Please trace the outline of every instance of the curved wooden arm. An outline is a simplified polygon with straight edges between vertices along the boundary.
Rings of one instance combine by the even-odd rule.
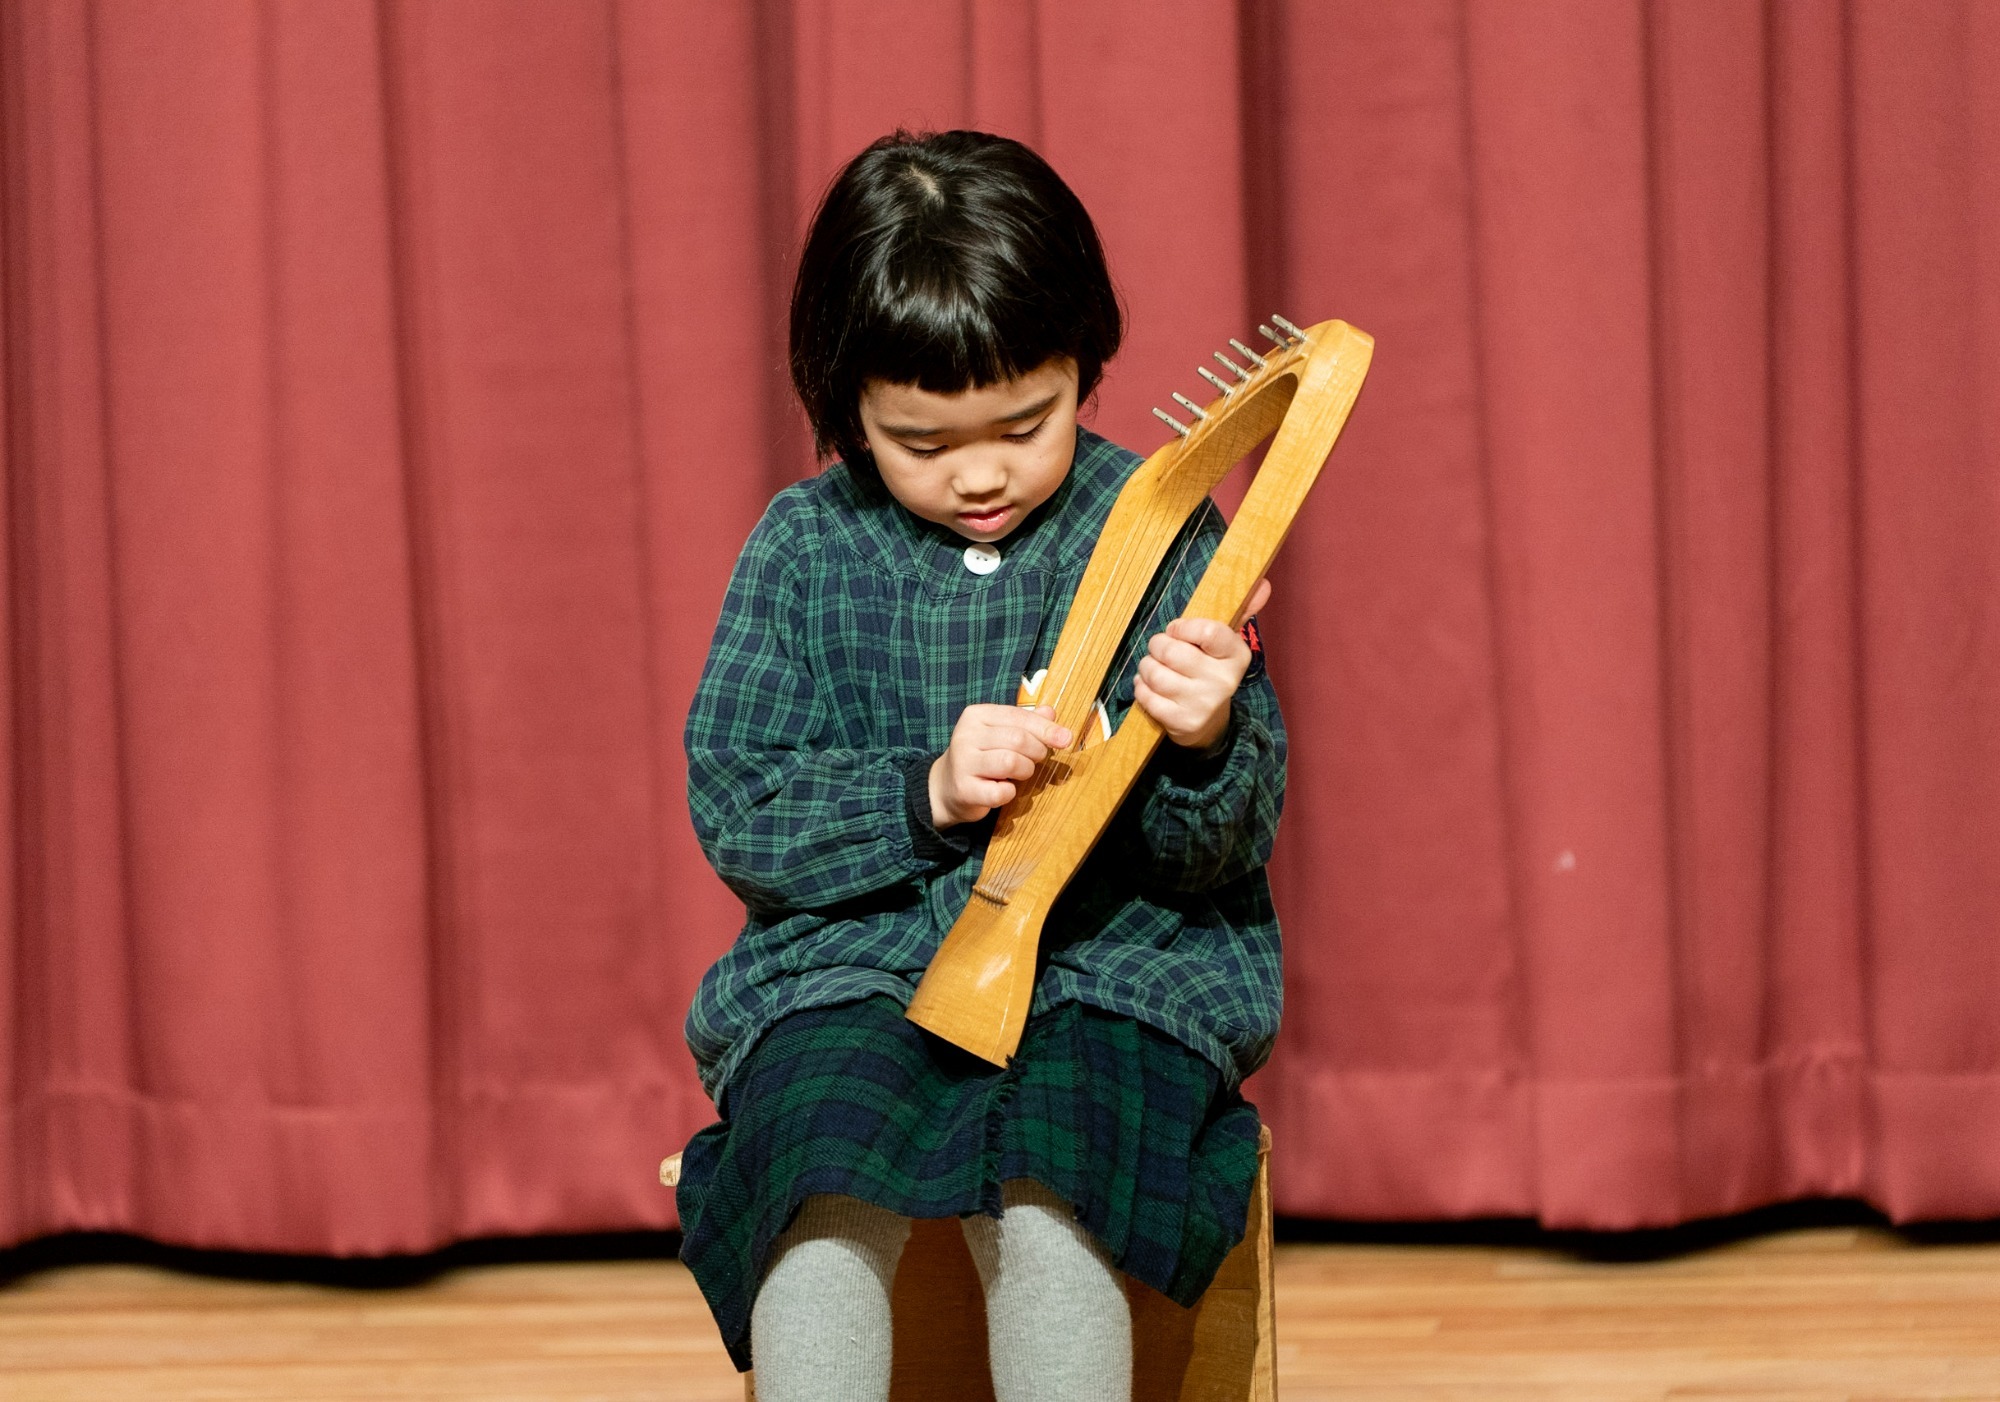
[[[1109,742],[1083,749],[1084,722],[1111,656],[1168,545],[1194,508],[1237,461],[1276,427],[1277,437],[1183,615],[1236,623],[1258,580],[1265,575],[1351,411],[1372,357],[1373,339],[1342,322],[1330,320],[1307,329],[1304,342],[1273,358],[1236,394],[1211,403],[1196,431],[1151,456],[1121,491],[1077,590],[1040,699],[1056,707],[1058,721],[1080,737],[1073,748],[1050,756],[1001,814],[970,901],[932,959],[907,1011],[911,1020],[984,1059],[1004,1065],[1018,1045],[1031,1001],[1039,936],[1048,911],[1107,826],[1162,737],[1157,724],[1136,705]]]

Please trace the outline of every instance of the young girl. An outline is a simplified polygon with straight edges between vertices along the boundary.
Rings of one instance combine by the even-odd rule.
[[[1120,342],[1121,318],[1092,222],[1069,188],[1026,146],[974,132],[879,140],[842,171],[817,214],[802,256],[791,308],[791,373],[822,453],[840,460],[776,497],[738,560],[686,731],[692,816],[707,857],[748,908],[748,925],[699,986],[686,1036],[722,1117],[686,1149],[679,1192],[684,1252],[739,1367],[755,1362],[762,1401],[887,1398],[891,1283],[911,1218],[959,1217],[986,1292],[992,1374],[998,1402],[1129,1396],[1132,1340],[1120,1271],[1191,1305],[1243,1231],[1256,1160],[1257,1116],[1236,1088],[1269,1055],[1280,1007],[1279,936],[1264,873],[1284,791],[1284,738],[1276,700],[1245,639],[1224,624],[1177,619],[1223,530],[1212,509],[1196,513],[1136,621],[1107,687],[1110,723],[1136,703],[1162,724],[1166,742],[1047,921],[1032,1014],[1016,1058],[1000,1070],[920,1030],[902,1015],[919,976],[967,901],[997,809],[1068,734],[1043,710],[1012,705],[1019,681],[1045,666],[1109,507],[1139,458],[1077,426],[1077,412]]]

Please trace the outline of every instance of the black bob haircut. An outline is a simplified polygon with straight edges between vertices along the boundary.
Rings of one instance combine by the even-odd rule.
[[[973,130],[914,135],[900,130],[869,145],[834,180],[815,215],[800,260],[790,308],[789,369],[821,454],[870,464],[859,401],[865,383],[877,379],[947,394],[1016,377],[1056,357],[1073,358],[1079,371],[1079,403],[1091,395],[1122,338],[1122,316],[1095,228],[1081,202],[1041,157],[1020,142]]]

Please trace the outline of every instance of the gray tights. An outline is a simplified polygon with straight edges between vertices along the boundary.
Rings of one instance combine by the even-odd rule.
[[[1031,1179],[1003,1184],[1003,1216],[965,1219],[962,1227],[985,1293],[993,1383],[997,1402],[1062,1402],[1130,1397],[1132,1358],[1130,1312],[1118,1273],[1062,1200]],[[752,1346],[760,1402],[886,1402],[891,1354],[890,1294],[895,1270],[909,1232],[909,1220],[854,1198],[825,1195],[808,1198],[778,1242],[752,1311]]]

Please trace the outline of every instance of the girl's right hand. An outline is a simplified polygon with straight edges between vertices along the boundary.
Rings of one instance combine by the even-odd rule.
[[[940,831],[959,824],[975,821],[1014,798],[1018,784],[1031,776],[1036,765],[1052,751],[1071,744],[1072,732],[1055,723],[1053,707],[1026,708],[993,704],[967,706],[954,726],[948,749],[931,766],[929,781],[932,826]]]

